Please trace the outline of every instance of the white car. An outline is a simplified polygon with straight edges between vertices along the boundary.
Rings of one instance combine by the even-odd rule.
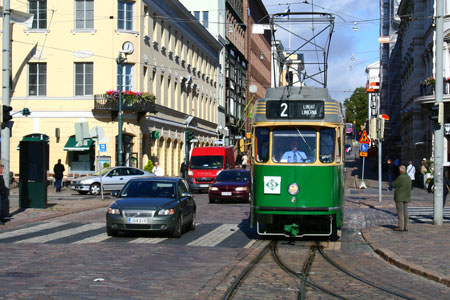
[[[129,167],[111,167],[102,169],[101,173],[103,188],[104,191],[120,191],[125,184],[131,179],[136,177],[147,176],[154,176],[154,174],[137,168]],[[88,192],[93,195],[97,195],[101,193],[100,184],[100,176],[101,175],[97,174],[93,176],[86,176],[78,178],[70,183],[70,189],[76,191],[81,194],[87,194]]]

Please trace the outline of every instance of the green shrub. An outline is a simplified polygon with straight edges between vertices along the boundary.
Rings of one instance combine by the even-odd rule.
[[[106,162],[103,164],[103,168],[107,168],[110,167],[110,164]]]
[[[144,166],[144,170],[148,172],[152,172],[153,166],[153,162],[150,160],[149,159],[145,167]]]

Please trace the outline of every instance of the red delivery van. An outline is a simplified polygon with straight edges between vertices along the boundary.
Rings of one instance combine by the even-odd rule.
[[[210,186],[215,180],[218,173],[225,169],[235,169],[235,161],[233,147],[199,147],[193,149],[191,155],[188,167],[188,176],[187,178],[191,191],[208,191]]]

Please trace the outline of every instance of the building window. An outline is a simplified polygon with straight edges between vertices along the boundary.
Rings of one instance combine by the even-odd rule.
[[[78,29],[93,29],[94,27],[94,0],[76,0],[75,3],[75,28]]]
[[[208,28],[209,22],[209,12],[207,11],[203,11],[202,22],[203,26],[206,28]]]
[[[75,96],[93,95],[93,63],[75,63]]]
[[[134,2],[128,1],[119,0],[118,3],[118,29],[127,30],[133,30],[133,8]]]
[[[200,11],[194,11],[193,14],[195,18],[199,21],[200,21]]]
[[[134,81],[134,77],[133,75],[134,69],[134,65],[132,64],[118,64],[117,73],[117,89],[119,90],[132,91],[134,87],[133,85]]]
[[[46,94],[46,84],[47,72],[46,63],[30,63],[29,66],[29,96],[45,96]]]
[[[47,1],[45,0],[30,0],[29,3],[29,13],[34,15],[32,26],[31,28],[34,29],[46,29],[47,27]]]

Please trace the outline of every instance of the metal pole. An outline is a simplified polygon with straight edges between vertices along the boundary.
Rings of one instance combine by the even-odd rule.
[[[378,193],[379,201],[381,204],[382,196],[382,149],[381,130],[381,119],[377,117],[377,127],[378,147]],[[379,106],[379,101],[378,104]]]
[[[436,71],[435,78],[435,105],[439,105],[438,119],[438,123],[434,133],[435,142],[434,147],[434,188],[435,186],[434,195],[434,225],[443,226],[443,141],[444,137],[443,126],[443,113],[444,115],[443,106],[443,24],[444,2],[443,0],[436,0],[436,27],[435,31],[436,35],[435,46],[436,52],[435,67]]]
[[[3,0],[3,36],[2,41],[3,45],[2,60],[2,65],[3,69],[2,74],[2,104],[9,106],[10,104],[10,54],[11,51],[10,46],[10,16],[11,12],[10,7],[10,0]],[[5,183],[6,187],[10,187],[10,139],[11,133],[9,127],[5,127],[5,129],[1,130],[1,159],[4,166],[4,171],[3,176]]]
[[[122,66],[122,57],[123,56],[119,55],[118,62],[119,70],[119,74],[118,78],[119,82],[119,89],[118,110],[118,156],[119,154],[118,161],[118,165],[121,166],[123,165],[123,150],[122,129],[123,125],[122,108],[122,102],[123,78],[122,73],[123,75]]]

